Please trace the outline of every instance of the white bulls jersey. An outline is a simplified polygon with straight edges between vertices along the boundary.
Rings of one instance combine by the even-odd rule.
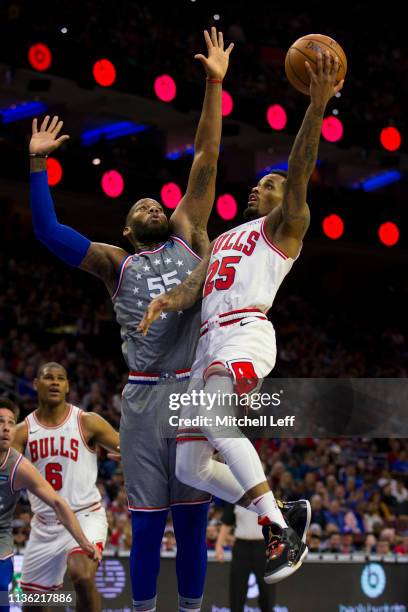
[[[64,420],[57,426],[44,425],[39,421],[35,411],[26,417],[28,439],[24,454],[74,511],[90,507],[100,502],[101,496],[96,486],[97,472],[97,453],[87,446],[81,427],[80,418],[82,410],[72,405],[68,405],[68,413]],[[51,508],[34,495],[28,492],[29,501],[33,512],[47,520],[55,518],[55,513]]]
[[[219,314],[255,306],[266,312],[272,305],[277,292],[284,278],[291,268],[294,260],[289,258],[268,239],[265,230],[265,224],[266,216],[243,224],[221,235],[215,242],[212,252],[203,291],[202,314],[202,322],[206,321]]]

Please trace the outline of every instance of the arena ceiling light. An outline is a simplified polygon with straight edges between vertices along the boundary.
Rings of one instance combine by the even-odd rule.
[[[219,196],[216,203],[216,209],[218,214],[222,219],[227,221],[233,219],[237,214],[238,208],[237,203],[234,197],[231,194],[227,193]]]
[[[52,54],[50,48],[44,43],[39,42],[30,46],[28,52],[28,60],[31,66],[34,70],[42,72],[47,70],[51,66],[52,60]]]
[[[129,121],[120,122],[105,124],[99,127],[83,131],[81,135],[81,146],[89,146],[94,144],[103,139],[112,140],[125,136],[142,132],[147,130],[148,126],[143,124],[139,124]]]
[[[168,183],[164,184],[161,190],[161,199],[164,205],[168,208],[172,209],[176,208],[178,204],[182,197],[182,192],[180,188],[177,184],[173,182]]]
[[[48,184],[51,186],[55,186],[61,181],[63,174],[62,166],[58,160],[52,157],[48,157],[46,161],[47,172],[48,178]]]
[[[11,123],[15,121],[21,120],[40,115],[46,113],[48,109],[47,105],[41,102],[23,102],[3,108],[0,108],[0,121],[4,124]]]
[[[170,151],[170,152],[166,153],[166,159],[171,160],[176,160],[182,158],[180,157],[189,156],[193,156],[194,154],[194,146],[190,144],[189,144],[184,147]]]
[[[325,217],[322,224],[323,231],[325,235],[329,238],[333,240],[339,239],[343,235],[344,231],[344,223],[342,219],[338,214],[332,214]]]
[[[232,113],[234,105],[233,100],[233,99],[230,93],[224,90],[222,92],[222,115],[223,117],[228,116]]]
[[[267,117],[267,121],[270,127],[275,130],[280,130],[284,129],[287,123],[287,115],[285,110],[282,106],[278,104],[268,106],[266,117]]]
[[[124,189],[124,180],[122,176],[118,171],[114,170],[109,170],[103,174],[101,182],[101,186],[104,193],[109,197],[114,198],[119,197],[122,193]]]
[[[377,174],[361,180],[361,181],[353,186],[356,188],[361,188],[367,192],[371,192],[389,185],[399,181],[404,177],[401,171],[395,170],[388,170]]]
[[[173,100],[176,96],[177,90],[176,84],[174,80],[170,75],[166,74],[162,74],[155,79],[154,84],[154,90],[156,95],[161,101],[165,102],[169,102]]]
[[[381,130],[380,139],[381,144],[386,150],[391,151],[395,151],[399,149],[401,145],[402,140],[401,135],[398,129],[394,127],[388,127]]]
[[[379,238],[381,242],[385,245],[390,247],[395,245],[399,241],[399,237],[400,233],[398,227],[395,223],[391,222],[385,222],[379,227],[378,232]]]
[[[93,76],[97,84],[103,87],[109,87],[115,82],[116,78],[116,69],[114,65],[110,60],[104,58],[96,61],[93,67]]]
[[[334,116],[330,116],[323,119],[322,130],[322,134],[325,140],[329,142],[338,142],[343,136],[344,131],[343,126],[341,120]]]

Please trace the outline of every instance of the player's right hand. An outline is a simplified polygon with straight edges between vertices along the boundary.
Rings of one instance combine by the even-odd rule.
[[[169,306],[169,300],[166,295],[162,295],[153,299],[149,304],[144,314],[142,319],[137,328],[137,331],[143,333],[143,336],[146,336],[149,328],[154,321],[161,315],[165,308]]]
[[[223,547],[221,546],[216,545],[215,548],[215,557],[218,562],[224,562],[225,560],[225,556]]]
[[[44,119],[39,130],[38,127],[37,118],[34,118],[32,124],[32,134],[29,146],[29,152],[38,154],[47,155],[60,147],[63,142],[67,141],[70,137],[67,135],[58,136],[63,126],[63,121],[59,121],[59,116],[54,116],[50,122],[50,117],[48,114]]]
[[[310,78],[310,89],[311,103],[319,112],[323,112],[329,100],[341,90],[344,84],[344,79],[337,84],[337,77],[339,66],[339,59],[337,55],[333,60],[328,50],[323,53],[317,53],[317,67],[316,72],[312,69],[309,62],[305,60],[305,66]]]

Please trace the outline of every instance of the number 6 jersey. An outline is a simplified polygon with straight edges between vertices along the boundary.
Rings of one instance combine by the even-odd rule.
[[[256,306],[265,312],[271,307],[277,292],[284,278],[293,265],[294,259],[289,258],[268,239],[265,229],[266,217],[258,219],[252,220],[222,234],[214,243],[203,291],[202,314],[202,321],[204,322],[220,314]]]
[[[46,425],[40,422],[35,411],[29,414],[25,419],[27,427],[27,441],[24,456],[31,461],[41,474],[53,487],[75,512],[85,508],[94,509],[100,506],[101,494],[96,486],[97,472],[97,454],[86,443],[80,421],[82,410],[72,405],[67,404],[67,414],[60,424],[56,426]],[[46,521],[55,519],[55,514],[53,510],[32,493],[27,492],[33,513]]]

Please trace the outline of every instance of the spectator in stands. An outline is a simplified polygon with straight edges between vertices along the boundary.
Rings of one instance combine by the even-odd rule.
[[[337,531],[332,533],[329,538],[326,542],[323,549],[324,552],[336,553],[340,553],[341,551],[341,541],[340,532]]]
[[[369,555],[375,552],[376,549],[377,539],[374,534],[367,534],[364,541],[363,551],[367,554]]]
[[[394,553],[402,555],[408,555],[408,531],[403,533],[401,538],[399,538],[400,542],[399,543],[394,549]]]
[[[378,540],[375,551],[377,555],[385,556],[390,555],[392,551],[391,552],[390,544],[388,540]]]
[[[341,510],[339,501],[336,499],[334,499],[330,502],[329,509],[325,511],[325,518],[327,523],[331,523],[337,526],[340,533],[344,530],[344,521],[345,513]]]

